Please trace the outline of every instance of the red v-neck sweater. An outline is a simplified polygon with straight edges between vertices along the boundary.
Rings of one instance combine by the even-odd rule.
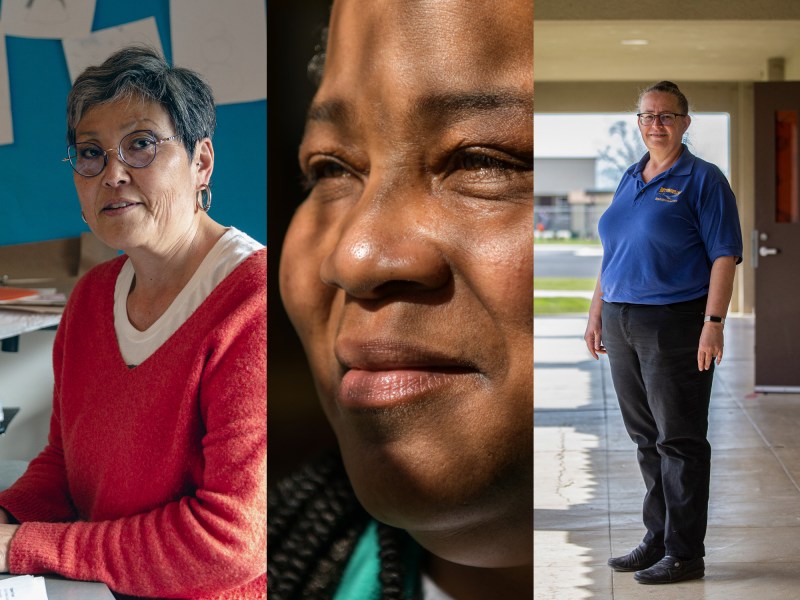
[[[11,543],[9,559],[11,573],[30,574],[57,573],[72,579],[103,581],[117,593],[157,598],[258,599],[266,596],[266,249],[254,253],[225,278],[182,326],[147,361],[128,369],[118,350],[113,321],[114,285],[125,256],[94,268],[74,288],[54,342],[54,402],[48,445],[10,489],[0,493],[0,505],[22,523]]]

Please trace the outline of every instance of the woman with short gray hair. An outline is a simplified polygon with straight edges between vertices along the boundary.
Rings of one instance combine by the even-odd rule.
[[[211,89],[196,73],[171,66],[151,48],[128,47],[79,75],[67,99],[68,154],[84,220],[96,236],[124,254],[93,269],[79,281],[69,299],[54,344],[55,391],[48,445],[13,486],[0,495],[0,571],[34,574],[52,572],[75,579],[104,581],[117,594],[148,597],[252,599],[265,597],[266,427],[266,248],[239,230],[216,223],[210,216],[215,110]]]

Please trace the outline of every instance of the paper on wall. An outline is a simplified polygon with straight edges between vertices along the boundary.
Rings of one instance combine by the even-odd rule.
[[[201,74],[212,87],[217,105],[266,99],[267,94],[266,71],[266,9],[264,0],[237,0],[234,10],[230,4],[216,0],[170,0],[170,15],[173,65],[191,69]]]
[[[48,600],[44,578],[27,575],[8,578],[0,581],[0,600]]]
[[[0,7],[0,19],[5,26],[7,35],[36,38],[61,38],[88,35],[91,31],[95,10],[96,0],[2,0]]]
[[[100,64],[114,52],[125,46],[137,43],[147,45],[153,48],[164,56],[155,18],[149,17],[144,19],[113,27],[95,31],[86,36],[66,38],[62,41],[70,78],[73,83],[79,74],[87,67]]]
[[[10,94],[7,59],[6,52],[5,33],[3,23],[0,21],[0,145],[8,144],[12,144],[14,140],[10,98]]]

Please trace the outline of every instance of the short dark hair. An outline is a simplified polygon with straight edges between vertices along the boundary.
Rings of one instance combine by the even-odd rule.
[[[160,104],[169,115],[175,128],[175,133],[184,145],[190,158],[193,157],[196,144],[199,140],[212,137],[216,124],[215,104],[211,88],[198,74],[188,69],[170,66],[158,52],[147,46],[134,45],[126,47],[114,53],[100,65],[88,67],[76,79],[68,95],[67,104],[67,134],[68,144],[75,144],[77,124],[88,110],[99,105],[124,99],[140,99]]]
[[[639,96],[639,105],[643,97],[648,93],[657,92],[667,93],[673,95],[678,101],[682,114],[689,114],[689,104],[687,99],[676,84],[670,81],[661,81],[650,86],[641,92]]]

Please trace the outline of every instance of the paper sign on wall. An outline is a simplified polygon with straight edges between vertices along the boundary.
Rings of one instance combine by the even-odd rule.
[[[0,7],[0,19],[4,24],[7,35],[36,38],[61,38],[87,35],[90,33],[95,11],[96,0],[2,0]]]
[[[8,144],[12,144],[14,140],[11,110],[8,69],[6,51],[5,34],[2,21],[0,23],[0,145]]]
[[[74,82],[78,75],[87,67],[101,64],[107,58],[115,51],[132,44],[144,44],[153,48],[164,56],[155,18],[148,18],[118,26],[96,31],[86,36],[63,39],[62,43],[68,67],[71,82]]]
[[[212,87],[217,104],[226,104],[266,99],[267,91],[266,76],[266,11],[264,0],[238,0],[233,11],[230,4],[214,0],[170,0],[170,11],[173,65],[191,69],[201,74]]]

